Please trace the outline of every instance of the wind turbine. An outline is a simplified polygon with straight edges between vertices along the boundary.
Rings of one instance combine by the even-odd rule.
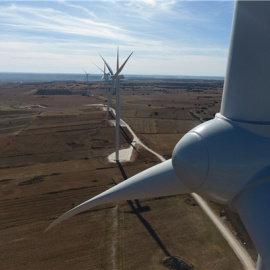
[[[86,75],[87,87],[88,93],[89,91],[89,75],[92,73],[87,73],[82,67],[82,69]],[[89,96],[89,93],[88,94]]]
[[[108,119],[108,115],[110,110],[112,95],[115,94],[115,81],[112,77],[114,75],[112,70],[108,63],[106,62],[104,58],[100,55],[100,56],[104,62],[104,65],[107,66],[108,70],[109,70],[109,74],[107,75],[111,75],[111,88],[109,91],[107,101],[106,119],[106,124],[107,126]]]
[[[98,205],[120,201],[195,192],[200,195],[213,201],[229,205],[231,209],[238,213],[244,224],[259,254],[257,270],[270,269],[270,213],[270,108],[269,104],[270,96],[270,46],[269,23],[270,1],[236,1],[226,76],[220,113],[216,115],[214,119],[197,126],[186,134],[178,143],[175,148],[171,159],[140,173],[87,201],[65,213],[53,222],[47,229],[72,216]]]
[[[102,78],[100,79],[103,80],[104,80],[104,84],[105,92],[107,96],[107,101],[108,99],[109,94],[108,92],[108,88],[107,90],[109,78],[110,73],[107,73],[106,70],[106,66],[104,62],[104,69],[102,70],[101,68],[96,65],[96,66],[103,74]]]
[[[133,53],[132,51],[120,68],[119,67],[119,48],[117,48],[117,60],[116,73],[114,74],[111,68],[102,56],[100,55],[108,69],[111,75],[112,81],[112,86],[109,95],[107,106],[107,112],[106,121],[107,121],[109,106],[110,108],[111,98],[114,91],[115,91],[116,95],[116,129],[115,133],[116,141],[116,162],[119,162],[119,142],[120,122],[120,80],[125,78],[124,77],[124,76],[120,74],[129,59]]]

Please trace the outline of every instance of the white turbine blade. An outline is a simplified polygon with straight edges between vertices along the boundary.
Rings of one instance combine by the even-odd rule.
[[[102,69],[95,64],[96,67],[103,73],[104,73]]]
[[[267,178],[257,185],[252,186],[240,194],[233,203],[243,222],[258,252],[262,260],[262,264],[266,266],[264,269],[270,269],[270,258],[269,254],[270,246],[270,232],[269,234],[270,226],[270,185],[269,178]]]
[[[115,75],[113,77],[115,78],[120,74],[124,67],[127,62],[133,53],[132,51],[131,53],[122,65],[117,71]]]
[[[270,123],[270,108],[269,104],[270,94],[269,88],[270,82],[270,77],[269,73],[270,67],[270,44],[269,25],[270,1],[237,1],[234,15],[233,28],[230,46],[225,84],[223,93],[221,109],[221,114],[230,119],[245,122],[259,122]]]
[[[87,76],[87,73],[82,67],[82,69]]]
[[[189,193],[189,191],[180,181],[175,174],[173,169],[171,159],[164,162],[148,169],[124,181],[110,189],[91,199],[70,210],[61,216],[48,226],[46,230],[47,231],[59,223],[79,213],[83,212],[92,208],[99,205],[127,200],[139,199],[172,195]]]
[[[102,56],[99,54],[102,59],[107,67],[111,75],[113,76],[113,72],[111,68]]]

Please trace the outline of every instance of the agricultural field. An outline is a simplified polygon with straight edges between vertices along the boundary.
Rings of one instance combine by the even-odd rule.
[[[121,171],[115,162],[109,162],[108,157],[115,149],[115,127],[106,122],[106,102],[107,96],[100,82],[92,82],[88,85],[81,82],[53,82],[49,83],[0,84],[0,194],[0,230],[1,236],[0,269],[131,269],[236,269],[244,269],[238,259],[216,228],[190,195],[183,195],[124,202],[100,206],[71,218],[45,233],[46,227],[57,217],[77,205],[124,180],[124,176],[129,177],[160,162],[154,155],[139,147],[132,153],[132,161],[121,163]],[[219,81],[131,80],[122,82],[121,97],[121,118],[128,123],[137,135],[144,143],[167,159],[171,157],[174,146],[186,132],[200,123],[209,120],[219,111],[223,82]],[[256,260],[256,252],[238,217],[226,207],[209,202],[218,215],[222,215],[226,223]],[[129,140],[124,136],[120,136],[121,149],[129,147]],[[125,132],[132,141],[132,136],[124,126]],[[113,98],[112,107],[116,106]]]

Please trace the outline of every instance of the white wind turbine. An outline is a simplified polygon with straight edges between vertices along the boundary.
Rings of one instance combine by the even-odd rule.
[[[270,46],[269,23],[270,1],[236,1],[228,62],[221,107],[221,111],[215,118],[196,127],[186,134],[178,143],[175,148],[171,159],[138,174],[95,197],[68,211],[53,222],[47,229],[51,228],[60,222],[74,215],[87,210],[98,205],[120,201],[187,193],[194,192],[213,201],[229,205],[231,209],[238,213],[244,224],[259,254],[257,270],[270,269],[270,153]]]
[[[124,76],[120,74],[133,52],[130,53],[130,54],[120,68],[119,67],[119,48],[117,48],[117,61],[116,72],[114,75],[111,68],[102,56],[100,55],[108,69],[111,75],[112,81],[112,86],[110,91],[108,100],[107,105],[107,110],[106,121],[107,123],[108,114],[111,102],[112,95],[115,91],[116,95],[116,129],[115,133],[116,143],[116,151],[115,155],[116,155],[115,159],[117,163],[119,160],[119,143],[120,123],[120,80],[125,78],[124,77]]]
[[[88,85],[89,79],[89,77],[90,73],[87,73],[82,67],[82,69],[86,75],[86,80]]]
[[[82,69],[86,75],[87,87],[87,89],[88,93],[87,93],[89,96],[89,75],[92,73],[87,73],[82,67]]]
[[[115,81],[112,77],[113,76],[113,72],[111,68],[102,56],[100,54],[100,56],[104,62],[104,65],[107,66],[108,70],[109,70],[109,74],[107,75],[111,75],[111,84],[111,88],[108,93],[107,103],[106,118],[106,124],[107,126],[109,112],[110,110],[112,95],[115,94]]]
[[[96,66],[103,74],[102,78],[100,79],[103,80],[104,80],[104,84],[105,92],[107,96],[107,101],[109,97],[108,87],[109,75],[111,74],[106,72],[106,66],[104,62],[104,70],[103,70],[99,67],[96,65]]]

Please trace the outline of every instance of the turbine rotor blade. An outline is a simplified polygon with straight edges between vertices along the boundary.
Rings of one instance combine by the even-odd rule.
[[[95,64],[95,65],[100,71],[104,73],[102,69]]]
[[[107,67],[112,77],[114,75],[112,69],[111,68],[102,56],[99,54],[102,59]]]
[[[171,159],[148,169],[124,181],[110,189],[100,194],[89,200],[70,210],[61,216],[49,225],[46,230],[47,231],[59,223],[79,213],[83,212],[92,208],[99,205],[127,200],[140,199],[153,197],[157,197],[181,194],[185,194],[190,192],[181,182],[175,174],[172,165]]]
[[[115,78],[120,74],[124,67],[127,62],[133,53],[132,51],[131,53],[122,65],[117,71],[115,75],[113,77]]]
[[[87,76],[87,73],[82,67],[82,69]]]
[[[270,46],[269,21],[270,1],[236,1],[232,34],[228,59],[227,70],[225,78],[221,107],[221,114],[230,119],[245,122],[263,123],[268,124],[270,120],[269,93],[270,78],[269,74],[270,66]]]
[[[269,232],[270,224],[270,217],[269,213],[270,205],[270,182],[268,177],[257,184],[253,184],[240,193],[233,201],[231,206],[237,211],[247,230],[262,260],[262,263],[268,267],[264,268],[256,268],[259,269],[269,269],[270,263],[269,251],[270,249],[270,236]]]

